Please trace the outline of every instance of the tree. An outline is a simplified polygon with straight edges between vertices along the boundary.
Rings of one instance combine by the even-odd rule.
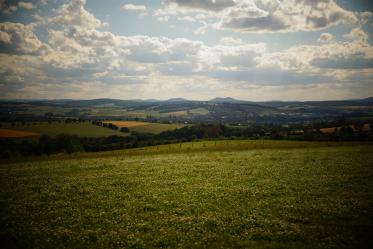
[[[41,154],[45,154],[49,155],[53,153],[54,151],[54,145],[53,141],[50,137],[46,135],[42,135],[39,139],[39,153]]]
[[[122,127],[121,129],[120,127],[120,132],[127,133],[131,132],[130,131],[128,127]]]

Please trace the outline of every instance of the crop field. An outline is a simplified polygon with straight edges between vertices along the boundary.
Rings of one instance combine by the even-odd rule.
[[[266,141],[230,141],[226,140],[176,144],[109,152],[51,156],[24,161],[1,162],[0,173],[0,243],[5,248],[372,248],[373,210],[373,145],[361,143],[333,143]]]
[[[83,137],[101,137],[113,135],[124,136],[124,133],[103,127],[93,125],[89,122],[79,123],[68,123],[60,122],[62,123],[54,122],[50,124],[46,122],[39,122],[34,124],[21,126],[21,125],[10,127],[8,124],[8,127],[4,126],[8,129],[14,130],[18,132],[23,131],[35,133],[43,134],[51,136],[55,136],[59,134],[63,134],[76,135]]]
[[[19,123],[12,127],[9,123],[2,123],[2,129],[0,129],[0,138],[31,137],[35,137],[43,134],[51,136],[55,136],[59,134],[63,134],[76,135],[82,137],[105,137],[113,135],[122,136],[129,135],[118,130],[114,130],[104,127],[93,125],[89,122],[77,123],[54,122],[50,123],[44,122],[37,122],[24,125]],[[185,125],[177,124],[166,124],[142,122],[130,121],[107,121],[107,123],[112,123],[119,127],[128,127],[132,131],[151,133],[158,133],[183,127]]]
[[[40,134],[31,132],[21,131],[14,130],[8,129],[0,129],[0,138],[26,138],[30,137],[30,138],[34,137],[36,138],[40,136]]]
[[[364,132],[370,131],[371,129],[370,124],[365,124],[359,128],[352,125],[350,126],[353,131],[356,132],[360,130]],[[331,134],[337,131],[340,131],[342,127],[332,127],[328,128],[323,128],[319,130],[323,133],[327,133]]]

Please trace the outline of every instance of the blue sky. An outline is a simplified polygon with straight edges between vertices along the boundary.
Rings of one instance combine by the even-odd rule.
[[[373,96],[373,49],[371,38],[373,31],[372,13],[373,1],[321,0],[154,0],[52,0],[18,1],[0,0],[0,99],[54,99],[58,98],[89,99],[96,98],[143,99],[152,98],[165,99],[179,97],[198,100],[209,99],[219,96],[250,100],[315,100],[361,98]]]

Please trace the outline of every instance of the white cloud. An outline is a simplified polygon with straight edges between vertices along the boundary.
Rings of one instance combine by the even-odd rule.
[[[353,28],[350,33],[344,35],[344,37],[348,39],[356,42],[367,43],[368,43],[369,37],[367,33],[360,28]]]
[[[18,3],[14,4],[10,4],[6,1],[4,0],[0,0],[0,9],[2,13],[6,15],[10,15],[17,11],[19,9],[17,8],[28,10],[35,9],[35,7],[32,2],[19,1]]]
[[[18,6],[13,5],[7,6],[4,2],[4,0],[0,6],[2,8],[0,8],[3,14],[7,15],[11,15],[12,13],[16,12],[18,8],[16,7]]]
[[[4,22],[6,23],[0,23],[1,38],[0,41],[4,44],[2,52],[9,53],[36,53],[41,48],[43,44],[37,37],[34,33],[30,26],[19,23]]]
[[[184,17],[179,17],[178,20],[181,21],[196,22],[196,20],[190,16],[182,16]]]
[[[19,8],[28,9],[26,10],[34,9],[35,7],[31,2],[27,2],[22,1],[18,2],[18,6]]]
[[[359,20],[354,13],[343,9],[332,0],[305,0],[301,1],[295,0],[290,0],[281,2],[277,1],[258,0],[254,1],[238,1],[236,5],[228,10],[222,18],[220,22],[220,28],[225,28],[243,32],[283,32],[306,31],[318,30],[342,23],[355,23]]]
[[[11,44],[11,40],[12,38],[10,34],[6,32],[2,31],[0,31],[0,43]]]
[[[323,85],[337,82],[345,84],[359,79],[360,85],[371,80],[373,61],[373,50],[367,33],[360,28],[355,28],[343,37],[347,40],[337,41],[328,33],[323,33],[318,40],[326,42],[315,45],[300,45],[279,51],[274,51],[264,43],[248,43],[249,37],[245,37],[245,41],[235,37],[223,37],[212,44],[186,39],[173,39],[165,37],[135,36],[118,35],[102,30],[105,24],[85,9],[85,0],[74,0],[60,6],[49,17],[34,15],[34,22],[28,25],[17,23],[0,23],[0,40],[2,51],[0,51],[0,78],[4,85],[14,83],[21,85],[19,92],[26,94],[26,90],[33,91],[62,91],[61,96],[71,96],[67,88],[77,90],[75,97],[84,96],[108,96],[109,93],[122,99],[124,90],[127,96],[147,97],[151,96],[164,97],[184,93],[187,98],[224,95],[224,91],[230,91],[232,96],[247,98],[262,92],[276,96],[276,91],[287,89],[294,94],[307,97],[305,86],[312,88],[314,92],[328,87]],[[183,17],[178,18],[183,21],[194,20],[204,23],[205,27],[222,28],[216,23],[218,15],[228,19],[232,15],[252,18],[258,20],[269,15],[275,16],[285,23],[286,28],[278,31],[303,30],[309,24],[312,30],[312,22],[302,23],[306,17],[299,17],[299,5],[287,6],[287,11],[293,14],[291,18],[299,20],[298,24],[286,24],[287,17],[280,14],[284,6],[279,6],[276,1],[244,1],[248,5],[241,9],[236,8],[240,1],[235,1],[233,6],[230,1],[209,1],[192,1],[187,4],[182,1],[168,1],[183,11]],[[302,3],[313,9],[311,16],[325,8],[328,15],[335,12],[328,9],[330,1],[326,0],[322,3],[303,0]],[[46,25],[48,36],[39,40],[35,30],[36,25]],[[169,11],[152,13],[157,18],[176,18],[170,8]],[[339,15],[332,20],[342,22]],[[214,5],[211,11],[206,7],[210,4]],[[310,13],[310,9],[305,9],[303,13]],[[59,83],[67,87],[64,91]],[[88,90],[92,81],[92,91]],[[343,96],[341,89],[338,96]],[[284,98],[292,95],[283,94]]]
[[[158,19],[157,20],[161,22],[168,22],[170,18],[170,16],[161,16],[156,18]]]
[[[74,0],[60,6],[57,11],[56,16],[50,18],[49,22],[60,25],[64,25],[67,27],[72,27],[92,30],[106,25],[98,19],[84,8],[86,0]]]
[[[334,36],[332,34],[328,33],[322,33],[319,38],[318,41],[319,42],[329,42],[333,40],[334,38]]]
[[[359,13],[360,19],[361,24],[366,24],[372,19],[373,13],[368,11],[363,12]]]
[[[142,5],[126,4],[122,6],[122,9],[129,11],[144,12],[147,10],[146,7],[147,6]]]
[[[225,9],[228,7],[234,6],[235,2],[232,0],[191,0],[187,1],[183,0],[167,0],[168,3],[177,5],[178,7],[190,9],[198,9],[208,11],[220,11]]]
[[[268,68],[276,66],[284,70],[293,71],[301,73],[314,73],[326,76],[332,76],[338,79],[346,78],[355,71],[367,68],[373,68],[373,48],[368,41],[368,34],[359,28],[355,28],[349,33],[344,36],[350,40],[341,42],[332,42],[318,46],[314,45],[301,45],[293,47],[284,51],[268,54],[264,56],[261,62],[261,67]]]
[[[224,45],[240,45],[244,42],[242,40],[238,38],[228,37],[222,37],[219,42]]]
[[[204,25],[205,30],[207,26],[219,29],[229,29],[241,32],[258,32],[262,33],[275,32],[285,32],[308,31],[319,30],[341,24],[352,24],[364,19],[370,18],[371,12],[357,13],[343,9],[333,0],[289,0],[283,1],[275,0],[271,1],[267,0],[207,0],[200,1],[168,0],[166,7],[155,12],[155,16],[174,15],[177,13],[186,14],[184,13],[194,14],[193,18],[205,20],[210,25]],[[202,29],[196,33],[204,33]],[[211,25],[211,21],[215,21],[214,25]]]

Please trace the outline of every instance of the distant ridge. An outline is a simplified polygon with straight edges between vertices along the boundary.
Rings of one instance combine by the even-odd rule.
[[[183,98],[171,98],[166,100],[156,99],[121,99],[107,98],[85,99],[0,99],[0,102],[4,102],[33,103],[37,102],[44,103],[63,103],[86,104],[107,104],[112,103],[117,104],[133,102],[153,103],[156,102],[208,102],[220,104],[227,103],[240,103],[273,104],[300,103],[340,103],[342,104],[348,102],[373,103],[373,97],[370,97],[358,99],[351,99],[329,100],[303,100],[305,101],[297,100],[274,100],[260,101],[240,100],[230,97],[218,97],[208,100],[191,100]]]
[[[165,101],[170,102],[183,102],[190,101],[184,98],[172,98]]]
[[[229,97],[216,97],[216,98],[209,100],[209,102],[216,103],[243,103],[246,101],[239,100]]]

